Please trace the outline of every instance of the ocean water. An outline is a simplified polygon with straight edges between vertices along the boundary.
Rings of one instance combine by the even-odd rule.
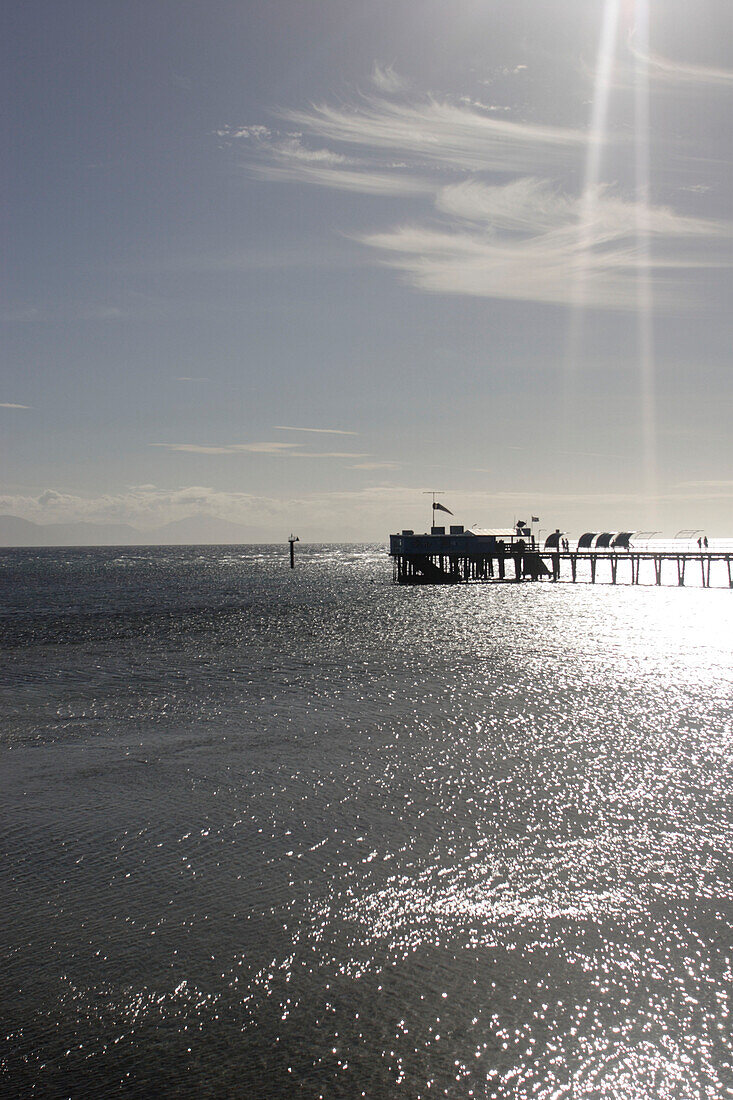
[[[287,569],[287,547],[0,551],[1,614],[0,1093],[15,1097],[351,1097],[714,1100],[733,1095],[731,1020],[733,932],[733,593],[727,589],[557,584],[398,588],[383,547],[299,547],[296,571]]]

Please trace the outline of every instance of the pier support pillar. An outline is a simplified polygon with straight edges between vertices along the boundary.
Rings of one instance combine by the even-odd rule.
[[[702,576],[703,587],[710,587],[710,566],[711,562],[709,556],[705,557],[701,557]]]

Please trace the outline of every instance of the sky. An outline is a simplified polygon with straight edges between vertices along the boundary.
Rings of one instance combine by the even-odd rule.
[[[534,513],[547,530],[685,530],[733,536],[733,321],[733,6],[726,0],[373,0],[25,0],[2,8],[3,249],[0,512],[40,522],[125,522],[145,530],[198,513],[241,524],[249,541],[383,541],[392,530],[426,529],[431,489],[462,524],[497,528]]]

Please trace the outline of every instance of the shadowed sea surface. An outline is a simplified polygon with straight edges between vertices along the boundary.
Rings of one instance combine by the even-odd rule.
[[[287,569],[287,546],[0,551],[2,758],[0,960],[0,1091],[9,1096],[350,1097],[716,1100],[733,1094],[730,1000],[733,910],[732,695],[733,592],[710,589],[553,584],[394,588],[385,549],[374,546],[297,547],[297,570]]]

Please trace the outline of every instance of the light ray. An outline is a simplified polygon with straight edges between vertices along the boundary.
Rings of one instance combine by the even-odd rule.
[[[640,48],[635,57],[635,124],[636,198],[636,237],[638,257],[637,276],[641,430],[642,434],[642,462],[645,493],[649,499],[650,521],[654,520],[653,511],[657,494],[655,365],[649,219],[650,189],[649,52],[649,0],[636,0],[635,23],[635,36]]]
[[[578,223],[578,263],[573,284],[566,356],[567,373],[574,374],[577,369],[582,345],[584,312],[586,301],[589,251],[592,241],[592,228],[597,213],[602,155],[607,135],[609,102],[619,22],[620,0],[606,0],[597,54],[592,111],[585,158],[584,175]]]

